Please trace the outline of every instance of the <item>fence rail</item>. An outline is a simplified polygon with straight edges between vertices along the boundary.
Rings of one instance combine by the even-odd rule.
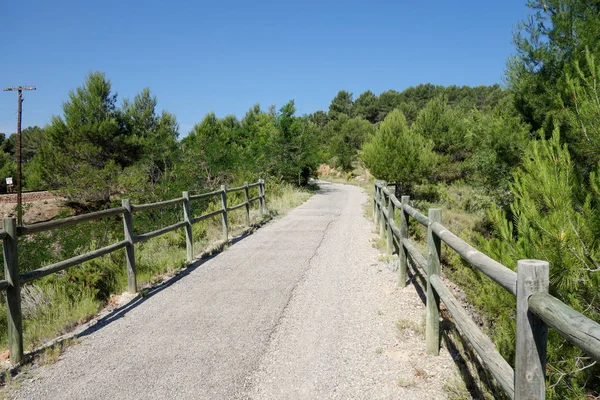
[[[190,196],[188,192],[183,192],[182,197],[154,203],[134,205],[127,199],[123,199],[121,207],[59,219],[52,221],[21,226],[17,226],[15,218],[4,218],[0,238],[3,244],[4,266],[4,280],[0,280],[0,290],[6,291],[7,307],[7,328],[10,359],[14,366],[23,360],[23,337],[20,287],[26,283],[125,248],[126,252],[128,283],[128,291],[133,293],[137,292],[134,244],[159,236],[184,227],[186,234],[186,247],[187,261],[191,262],[194,257],[192,231],[193,224],[218,215],[222,215],[223,241],[229,241],[228,213],[244,207],[246,212],[246,224],[250,225],[250,207],[253,202],[258,201],[261,215],[265,214],[265,183],[262,179],[252,185],[245,182],[243,186],[228,189],[222,185],[220,190]],[[20,273],[17,253],[18,237],[62,228],[117,215],[122,215],[125,239],[85,254],[80,255],[34,270]],[[157,209],[182,204],[184,220],[148,233],[133,235],[133,213]],[[190,214],[190,201],[218,197],[222,208],[194,218]],[[227,208],[227,193],[244,191],[244,201]],[[249,189],[258,187],[258,195],[249,199]]]
[[[405,286],[409,258],[427,279],[426,343],[428,355],[438,355],[440,342],[439,317],[440,313],[439,304],[440,300],[445,304],[456,325],[476,351],[485,366],[510,398],[521,399],[545,399],[545,383],[546,354],[548,327],[552,327],[570,342],[600,363],[600,325],[571,308],[549,294],[549,262],[537,260],[518,260],[516,272],[492,259],[458,237],[441,224],[441,209],[430,209],[427,216],[410,206],[408,196],[403,196],[400,201],[389,191],[385,182],[376,181],[374,185],[373,216],[381,235],[386,237],[386,250],[389,255],[395,252],[399,255],[398,285]],[[441,242],[455,251],[465,260],[516,297],[517,301],[516,318],[516,357],[514,370],[500,354],[493,343],[477,326],[441,279]],[[427,256],[422,254],[408,236],[408,220],[410,216],[428,229],[427,242]],[[395,220],[396,208],[400,211],[399,225]]]

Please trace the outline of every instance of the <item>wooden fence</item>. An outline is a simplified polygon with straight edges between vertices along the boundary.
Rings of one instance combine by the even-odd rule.
[[[135,205],[130,203],[130,199],[123,199],[121,207],[23,226],[17,226],[15,218],[4,218],[0,238],[3,243],[4,265],[4,280],[0,280],[0,290],[6,290],[7,308],[7,328],[10,357],[12,365],[20,363],[23,358],[23,335],[20,291],[23,284],[83,263],[121,249],[126,248],[128,291],[132,293],[137,292],[134,244],[181,228],[185,228],[187,261],[191,262],[194,257],[192,231],[192,224],[221,214],[223,240],[227,241],[229,237],[228,212],[245,207],[246,223],[250,225],[250,207],[253,202],[258,201],[261,214],[265,213],[265,185],[263,179],[255,183],[233,188],[222,186],[220,190],[202,194],[190,196],[188,192],[183,192],[182,197],[156,203]],[[91,252],[73,257],[41,268],[20,274],[17,253],[18,237],[75,225],[85,222],[118,215],[123,215],[124,233],[124,240],[101,248]],[[133,215],[138,212],[156,209],[175,205],[182,205],[184,220],[148,233],[137,235],[133,235]],[[190,201],[219,196],[221,203],[221,209],[193,218],[190,212]],[[230,207],[227,204],[227,193],[244,191],[244,202]],[[250,188],[258,188],[258,195],[250,198],[249,194]]]
[[[545,399],[545,384],[546,354],[548,326],[553,328],[570,342],[600,363],[600,325],[576,311],[549,294],[549,262],[537,260],[518,260],[515,272],[474,248],[445,228],[441,223],[441,209],[429,209],[427,217],[409,205],[409,196],[402,196],[400,201],[387,188],[385,182],[376,181],[374,187],[373,213],[381,235],[386,237],[387,254],[391,255],[395,251],[399,257],[398,277],[400,286],[406,286],[408,259],[421,270],[427,281],[426,308],[426,352],[431,355],[439,355],[440,338],[439,321],[441,300],[445,305],[459,329],[475,350],[486,367],[509,397],[516,399]],[[500,354],[491,340],[482,332],[441,279],[441,241],[458,253],[461,257],[516,297],[516,357],[514,370]],[[427,228],[427,254],[423,256],[408,236],[408,222],[411,217]],[[399,226],[395,220],[395,209],[400,211]]]

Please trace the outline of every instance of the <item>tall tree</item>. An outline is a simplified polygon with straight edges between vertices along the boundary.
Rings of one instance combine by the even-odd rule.
[[[329,113],[328,115],[330,119],[338,119],[342,114],[348,116],[353,116],[353,109],[354,105],[352,95],[353,94],[341,89],[334,98],[331,103],[329,107]]]
[[[53,116],[51,125],[47,129],[47,137],[40,149],[42,176],[48,186],[61,190],[71,201],[108,203],[110,196],[114,191],[118,174],[121,169],[131,165],[140,157],[140,145],[128,130],[121,113],[116,105],[117,95],[111,93],[111,84],[102,73],[89,73],[83,86],[69,93],[69,101],[63,103],[63,117]]]
[[[371,139],[364,144],[362,156],[367,167],[376,178],[396,183],[400,186],[402,193],[410,193],[412,185],[421,182],[431,172],[435,162],[435,156],[432,151],[433,143],[420,135],[413,132],[408,128],[404,115],[397,109],[388,114],[386,118],[378,127]]]
[[[127,128],[131,135],[137,140],[139,153],[135,157],[143,162],[146,171],[152,182],[156,183],[173,168],[178,156],[178,145],[177,140],[179,128],[174,115],[164,110],[159,116],[156,111],[157,97],[151,95],[149,88],[145,88],[142,92],[136,95],[133,101],[125,100],[122,107],[124,120]]]
[[[456,160],[461,160],[465,158],[464,150],[465,144],[465,126],[461,121],[461,116],[448,106],[447,99],[445,96],[439,96],[428,102],[427,104],[419,113],[416,120],[412,126],[414,132],[433,141],[435,151],[441,154],[450,155]]]
[[[374,123],[377,121],[377,117],[379,113],[379,102],[378,98],[374,93],[369,90],[367,90],[360,95],[356,100],[354,104],[354,112],[355,116],[360,117],[367,120],[372,123]]]
[[[299,185],[306,185],[310,177],[315,174],[316,166],[316,126],[309,121],[308,118],[296,117],[294,101],[292,100],[281,108],[277,115],[276,122],[277,131],[272,137],[271,155],[272,159],[271,173],[285,181]]]
[[[363,144],[371,135],[374,130],[374,126],[366,120],[360,117],[350,118],[346,116],[342,116],[339,120],[330,121],[324,132],[329,139],[329,145],[334,167],[339,168],[344,171],[351,171],[358,156],[358,152],[361,148]]]
[[[600,19],[600,2],[584,0],[536,0],[526,3],[532,12],[528,19],[519,23],[514,39],[517,51],[515,56],[509,60],[507,72],[507,82],[514,92],[516,104],[526,121],[536,130],[543,127],[547,136],[551,135],[555,122],[562,123],[561,111],[563,101],[570,105],[570,99],[563,96],[565,85],[565,73],[573,73],[573,63],[584,60],[586,46],[594,56],[600,53],[600,31],[597,24]]]
[[[399,106],[402,100],[402,95],[398,92],[394,90],[389,90],[384,92],[379,95],[378,108],[377,122],[383,121],[390,112]]]
[[[183,156],[182,162],[178,166],[178,178],[191,190],[200,190],[204,187],[212,187],[231,182],[239,161],[240,147],[235,141],[235,131],[239,128],[239,123],[234,116],[219,120],[212,111],[205,116],[201,123],[196,124],[186,138],[181,141]]]

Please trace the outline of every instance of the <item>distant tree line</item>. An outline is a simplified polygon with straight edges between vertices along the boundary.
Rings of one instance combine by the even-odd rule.
[[[24,187],[30,189],[50,189],[65,196],[73,203],[86,205],[88,209],[105,207],[114,198],[124,194],[141,201],[152,200],[179,195],[182,190],[203,191],[226,184],[255,181],[259,176],[302,186],[314,175],[318,164],[316,142],[319,128],[306,117],[297,116],[294,102],[290,101],[278,110],[273,107],[266,111],[255,104],[240,121],[234,116],[219,118],[210,112],[182,140],[178,140],[179,126],[174,115],[168,112],[157,113],[157,98],[146,88],[132,100],[126,99],[119,105],[110,82],[102,72],[89,73],[83,85],[69,93],[69,98],[63,105],[63,116],[53,116],[51,123],[44,128],[34,127],[23,130]],[[0,171],[5,176],[15,176],[15,134],[6,138],[0,135]]]

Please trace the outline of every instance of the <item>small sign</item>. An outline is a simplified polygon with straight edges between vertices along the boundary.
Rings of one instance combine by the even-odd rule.
[[[11,177],[7,177],[6,180],[6,184],[9,185],[13,185],[13,178]]]

